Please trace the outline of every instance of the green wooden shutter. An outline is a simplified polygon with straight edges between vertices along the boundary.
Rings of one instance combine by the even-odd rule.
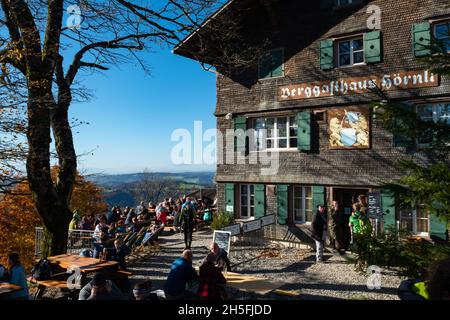
[[[381,62],[382,58],[382,50],[381,35],[380,31],[375,31],[364,34],[364,48],[365,62],[368,63],[372,63]]]
[[[254,201],[256,202],[254,203],[255,209],[255,218],[260,218],[264,216],[265,216],[265,185],[263,184],[256,184],[254,188],[255,192]]]
[[[226,183],[225,186],[225,212],[234,214],[235,210],[234,205],[235,207],[234,194],[234,184],[230,183]]]
[[[438,237],[439,238],[443,240],[447,240],[447,223],[442,220],[437,216],[433,214],[430,214],[429,219],[430,217],[430,236]]]
[[[318,205],[325,205],[325,187],[321,186],[313,186],[312,189],[312,194],[313,200],[312,198],[313,203],[313,207],[312,209],[314,214],[316,211],[316,209]]]
[[[328,39],[326,40],[320,41],[319,60],[320,58],[320,68],[323,70],[328,70],[333,68],[334,66],[334,44],[332,39]]]
[[[382,190],[381,193],[381,209],[383,216],[384,225],[385,231],[387,227],[395,227],[396,225],[396,214],[395,197],[394,193],[388,190]]]
[[[297,131],[297,144],[298,150],[303,151],[310,151],[311,149],[311,113],[309,112],[301,112],[297,114],[296,120],[298,128]]]
[[[421,57],[426,56],[431,54],[431,26],[429,22],[425,22],[421,23],[413,24],[412,30],[413,48],[413,52],[415,57]]]
[[[234,128],[236,136],[235,137],[235,151],[240,152],[245,152],[246,150],[246,132],[247,128],[246,123],[246,118],[242,116],[237,116],[234,120]]]
[[[287,224],[288,216],[288,185],[278,185],[277,188],[277,215],[279,225],[283,225]]]

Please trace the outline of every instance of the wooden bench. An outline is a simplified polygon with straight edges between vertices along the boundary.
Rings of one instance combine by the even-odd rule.
[[[63,291],[68,291],[68,298],[72,300],[77,300],[78,296],[79,289],[70,289],[67,284],[67,278],[56,279],[55,277],[47,280],[36,280],[30,276],[26,279],[29,283],[39,285],[34,295],[34,299],[38,300],[41,299],[45,291],[48,287],[55,288],[59,289]]]

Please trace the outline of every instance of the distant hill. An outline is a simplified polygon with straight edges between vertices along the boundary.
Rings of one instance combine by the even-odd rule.
[[[215,185],[214,178],[215,172],[188,172],[178,173],[156,172],[151,172],[152,177],[164,179],[171,179],[182,182],[185,182],[189,184],[195,184],[207,186]],[[103,175],[93,175],[88,177],[88,181],[89,180],[100,186],[108,188],[109,187],[116,187],[122,185],[141,181],[146,174],[147,173],[133,173],[131,174]]]
[[[159,172],[157,173],[152,172],[150,173],[139,173],[111,175],[93,175],[88,177],[88,180],[93,182],[104,189],[105,198],[110,207],[117,205],[122,207],[127,206],[131,207],[136,206],[140,199],[144,199],[148,201],[150,197],[146,191],[145,194],[135,192],[140,182],[146,179],[155,180],[170,180],[170,186],[165,187],[163,197],[178,197],[184,194],[190,193],[201,188],[215,188],[214,176],[215,172],[194,172],[172,173]]]

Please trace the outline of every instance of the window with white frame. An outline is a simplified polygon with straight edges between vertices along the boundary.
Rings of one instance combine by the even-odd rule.
[[[337,42],[337,58],[338,66],[342,67],[343,66],[348,66],[364,64],[364,41],[362,36],[357,38],[351,39],[342,40]]]
[[[312,188],[308,186],[293,186],[293,196],[294,218],[295,222],[299,223],[312,222],[313,212]]]
[[[429,215],[423,208],[419,207],[413,209],[410,207],[405,208],[400,208],[400,228],[404,230],[408,231],[412,234],[417,235],[429,236]]]
[[[241,218],[249,218],[254,217],[254,207],[255,209],[254,202],[254,185],[240,185],[240,212]]]
[[[439,103],[435,104],[417,105],[416,107],[416,111],[421,120],[425,121],[446,123],[450,125],[450,103]],[[425,146],[431,143],[433,138],[433,134],[425,134],[425,137],[419,137],[417,143],[419,145]]]
[[[254,139],[254,149],[259,151],[269,149],[292,149],[297,148],[297,125],[295,116],[283,116],[285,117],[259,118],[253,119]]]
[[[450,21],[445,22],[441,23],[436,23],[433,27],[433,34],[438,46],[443,47],[449,52],[450,50]]]

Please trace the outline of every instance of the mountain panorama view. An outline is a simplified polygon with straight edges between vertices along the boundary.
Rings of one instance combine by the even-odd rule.
[[[7,306],[18,300],[38,306],[57,301],[104,300],[122,301],[149,300],[165,306],[165,315],[202,318],[233,317],[278,318],[288,308],[307,307],[305,300],[339,300],[341,305],[371,300],[450,301],[450,1],[446,0],[327,0],[305,1],[281,0],[27,0],[0,0],[0,299]]]

